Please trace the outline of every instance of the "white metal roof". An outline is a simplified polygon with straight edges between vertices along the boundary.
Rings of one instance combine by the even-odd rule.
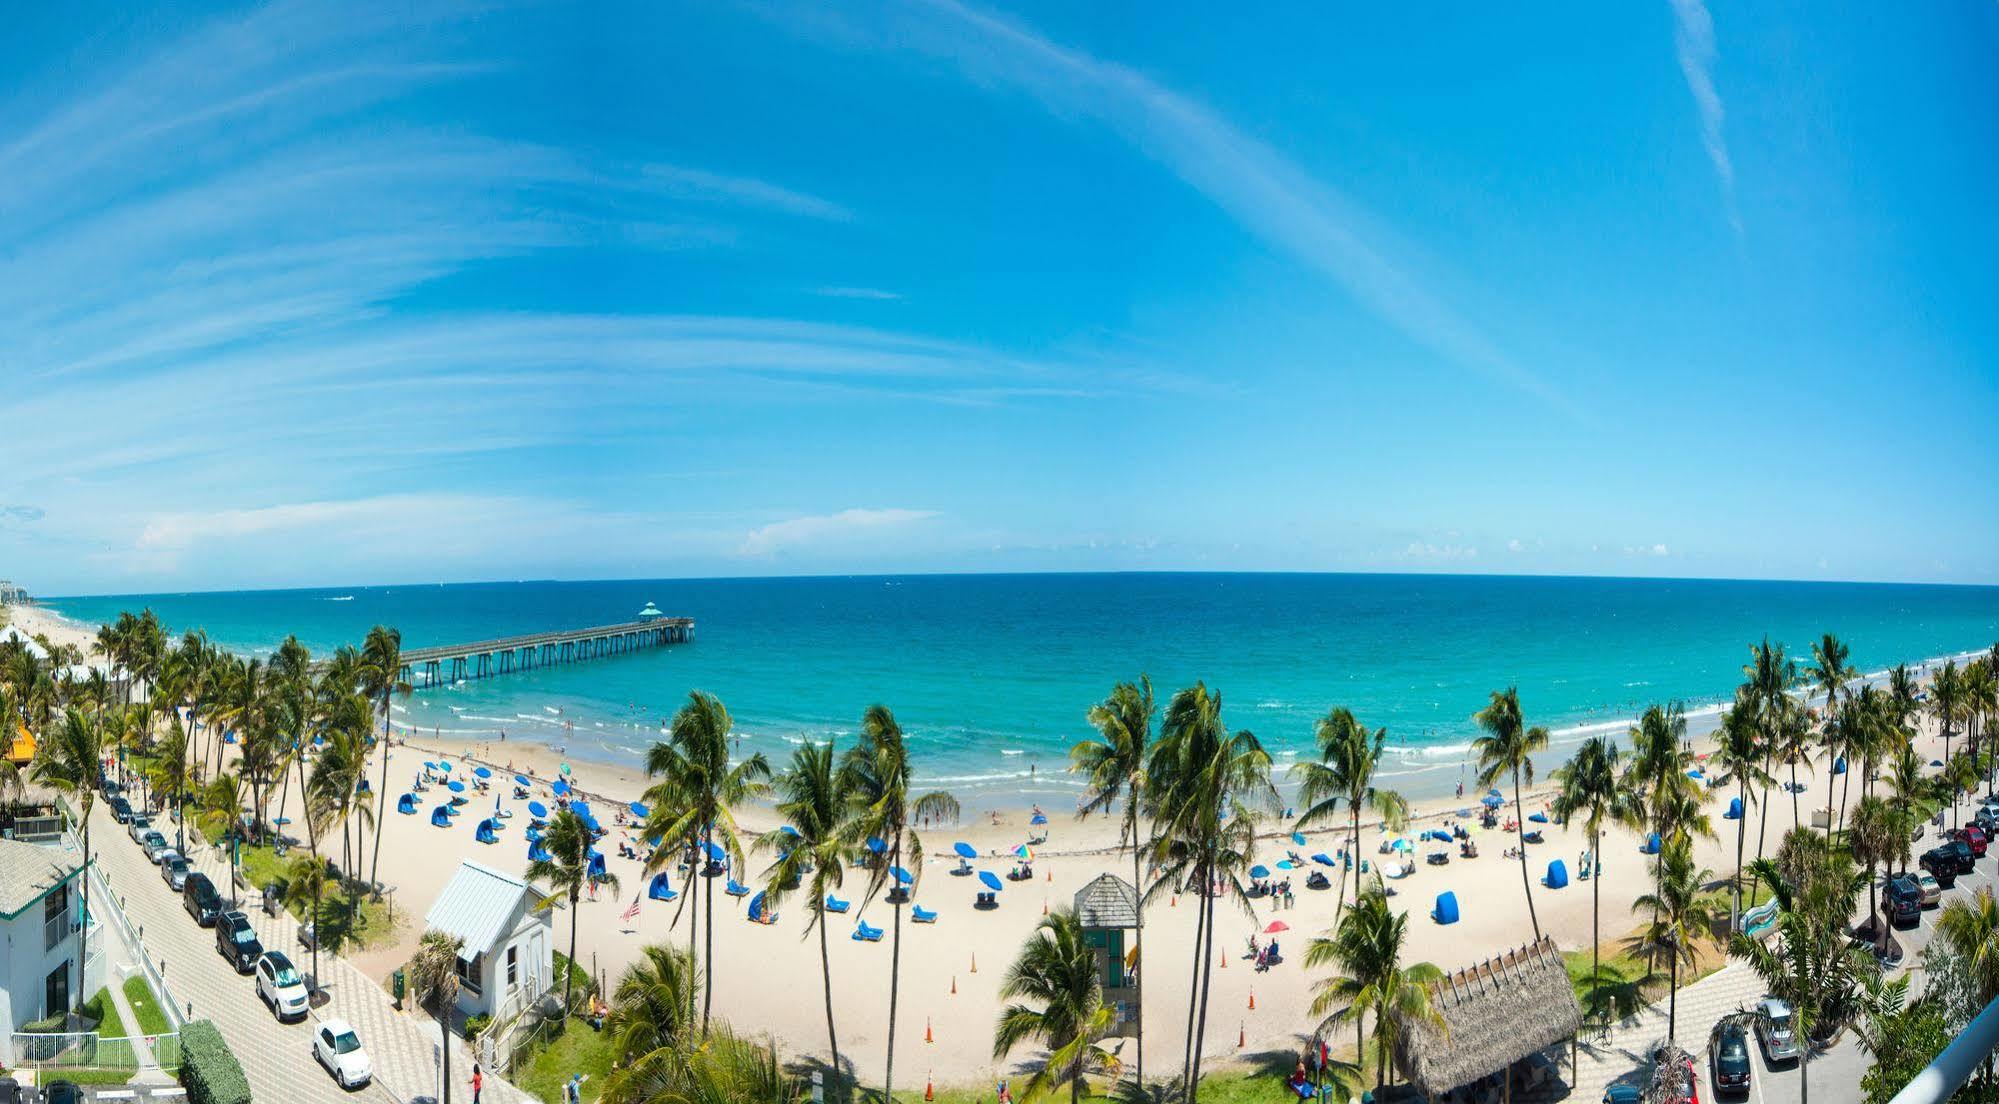
[[[462,862],[427,914],[426,926],[463,939],[462,957],[468,959],[492,949],[502,936],[512,930],[522,910],[530,907],[542,896],[521,879],[468,859]]]

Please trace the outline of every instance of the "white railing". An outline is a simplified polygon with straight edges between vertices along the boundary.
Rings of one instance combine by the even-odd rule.
[[[15,1032],[10,1037],[12,1060],[15,1065],[26,1068],[60,1070],[98,1069],[134,1072],[150,1067],[145,1051],[131,1037],[103,1038],[96,1032],[68,1033],[33,1033]],[[177,1032],[164,1035],[143,1037],[151,1047],[153,1061],[159,1068],[176,1069],[180,1063],[179,1038]]]
[[[1945,1104],[1999,1046],[1999,999],[1995,999],[1927,1066],[1922,1070],[1891,1100],[1890,1104]]]

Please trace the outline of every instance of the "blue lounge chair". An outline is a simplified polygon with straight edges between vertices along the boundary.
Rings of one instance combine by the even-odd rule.
[[[1550,821],[1545,813],[1537,811],[1526,818],[1531,822],[1546,824]]]
[[[1565,888],[1569,883],[1569,878],[1564,860],[1558,858],[1549,863],[1542,883],[1546,888],[1555,889]]]
[[[750,902],[747,917],[750,922],[767,925],[775,923],[777,919],[777,913],[768,911],[767,899],[765,892],[759,892]]]
[[[1453,891],[1447,891],[1438,895],[1431,915],[1433,920],[1440,925],[1456,924],[1460,918],[1459,903]]]
[[[884,929],[867,924],[864,920],[860,920],[851,938],[856,941],[879,942],[884,934]]]
[[[1842,756],[1836,758],[1832,767],[1831,773],[1834,775],[1840,775],[1846,773],[1847,769],[1847,760]]]
[[[671,888],[668,872],[663,871],[653,876],[650,882],[648,892],[649,898],[654,900],[669,901],[675,900],[679,892]]]
[[[1730,804],[1724,815],[1724,819],[1731,820],[1741,819],[1743,812],[1743,805],[1740,797],[1730,798]]]
[[[932,923],[936,922],[938,915],[935,911],[927,909],[920,905],[915,905],[911,914],[913,921],[919,923]]]
[[[725,892],[732,897],[746,897],[750,892],[749,888],[741,884],[732,877],[727,881]]]
[[[1661,853],[1661,836],[1656,832],[1648,835],[1647,839],[1641,846],[1641,854],[1654,855]]]
[[[450,828],[451,820],[449,814],[443,806],[433,809],[430,821],[433,826],[444,828]]]
[[[588,858],[587,875],[590,879],[595,880],[604,876],[606,872],[606,863],[604,857],[601,853],[592,853]]]
[[[832,895],[828,895],[825,900],[824,907],[826,911],[836,913],[846,913],[850,907],[850,902],[843,900]]]
[[[476,830],[475,835],[476,840],[483,844],[498,844],[498,837],[495,823],[491,819],[481,820]]]
[[[398,799],[397,811],[402,814],[415,815],[419,810],[419,805],[415,793],[406,793]]]
[[[552,861],[552,855],[537,841],[530,841],[528,857],[531,862],[540,861]]]

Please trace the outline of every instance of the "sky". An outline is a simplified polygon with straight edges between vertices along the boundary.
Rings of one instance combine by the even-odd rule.
[[[431,4],[38,5],[13,13],[0,56],[0,573],[46,594],[524,578],[1073,570],[1404,571],[1999,582],[1999,79],[1999,5],[1636,4],[1219,6],[974,2]]]

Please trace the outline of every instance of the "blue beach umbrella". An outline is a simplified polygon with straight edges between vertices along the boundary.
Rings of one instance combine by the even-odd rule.
[[[646,805],[640,802],[632,802],[629,806],[630,812],[636,816],[644,818],[649,816],[649,811]]]
[[[898,866],[893,868],[892,873],[897,882],[903,884],[907,884],[913,881],[913,876],[904,867]]]
[[[441,760],[437,765],[438,769],[443,772],[448,773],[452,770],[452,764],[448,761]]]
[[[705,851],[708,857],[713,860],[720,861],[726,858],[726,851],[718,845],[710,841],[704,843]]]
[[[463,793],[466,787],[462,782],[454,780],[447,783],[447,788],[454,793]]]
[[[980,881],[989,889],[1000,892],[1004,887],[1002,881],[995,875],[989,871],[981,871],[978,876]]]
[[[524,776],[516,775],[514,779],[515,784],[524,788],[531,786],[530,780]]]
[[[779,832],[786,837],[794,839],[802,838],[800,832],[793,826],[786,824],[780,827]]]
[[[1288,871],[1296,868],[1295,864],[1289,859],[1279,861],[1276,865],[1277,869]]]
[[[1496,794],[1489,794],[1481,799],[1481,803],[1488,808],[1496,808],[1504,804],[1504,799]]]
[[[571,792],[571,788],[566,780],[557,780],[553,786],[553,792],[557,797],[565,796]]]
[[[1306,838],[1302,832],[1294,831],[1291,835],[1291,839],[1294,844],[1301,846],[1305,845],[1307,842]]]
[[[527,806],[528,810],[534,817],[541,818],[545,818],[548,814],[546,807],[538,801],[530,801]]]
[[[966,842],[960,841],[953,844],[953,851],[960,857],[966,859],[971,859],[977,857],[976,849]]]
[[[1326,853],[1321,852],[1319,853],[1314,853],[1311,857],[1314,862],[1327,867],[1334,867],[1337,863]]]
[[[1036,813],[1030,818],[1030,825],[1037,826],[1047,825],[1048,819],[1044,814]]]
[[[479,766],[473,770],[474,775],[482,779],[491,777],[492,773],[490,769],[484,766]]]
[[[1261,879],[1271,876],[1269,868],[1261,864],[1253,865],[1250,871],[1252,878]]]
[[[884,841],[878,837],[871,836],[866,839],[866,845],[869,850],[877,854],[883,853],[886,849],[886,845]]]

